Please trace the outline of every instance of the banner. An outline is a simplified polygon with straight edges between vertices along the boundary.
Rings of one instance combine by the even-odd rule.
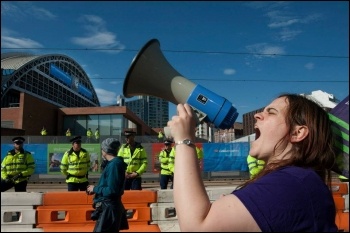
[[[250,148],[249,142],[236,142],[232,143],[203,143],[204,160],[204,164],[203,171],[207,172],[220,171],[248,171],[247,161],[247,156],[249,152],[249,146]]]
[[[152,143],[152,173],[160,173],[161,168],[160,167],[159,155],[161,150],[165,149],[165,147],[164,143]],[[195,143],[195,144],[197,148],[197,152],[200,168],[202,171],[203,169],[203,151],[202,153],[203,147],[202,149],[203,145],[202,143]]]
[[[35,170],[34,174],[46,174],[47,172],[47,165],[46,167],[47,161],[47,148],[46,144],[23,144],[23,146],[24,150],[28,151],[32,154],[35,161]],[[2,162],[4,158],[9,150],[11,150],[14,148],[13,144],[1,144],[1,160]]]
[[[348,96],[343,100],[330,111],[329,116],[332,123],[332,130],[335,136],[336,160],[336,165],[331,169],[334,171],[348,178],[349,178],[349,96]]]
[[[63,155],[66,151],[70,150],[72,146],[72,144],[48,144],[47,147],[47,161],[46,165],[48,173],[49,174],[61,174],[60,170],[60,166]],[[101,172],[100,169],[100,164],[102,159],[101,156],[101,149],[100,144],[82,144],[82,148],[83,148],[89,152],[90,156],[90,166],[89,173],[97,173]]]

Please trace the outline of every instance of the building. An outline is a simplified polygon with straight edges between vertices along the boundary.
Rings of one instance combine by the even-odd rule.
[[[125,101],[125,106],[126,106],[148,125],[153,128],[161,128],[167,125],[167,123],[169,120],[169,102],[161,98],[156,97],[152,96],[138,96],[136,100]]]
[[[39,135],[43,126],[47,129],[48,135],[64,135],[67,128],[71,129],[73,135],[80,135],[85,136],[88,128],[94,129],[99,128],[101,136],[105,135],[120,135],[123,130],[127,129],[131,129],[136,131],[138,135],[157,135],[154,131],[131,111],[125,107],[113,106],[115,107],[101,107],[97,95],[89,78],[81,66],[71,58],[65,55],[58,54],[36,55],[21,53],[6,53],[1,55],[1,82],[2,86],[1,107],[1,135]]]
[[[245,136],[250,135],[254,133],[255,133],[254,126],[255,122],[254,115],[259,112],[263,111],[264,107],[261,108],[256,110],[243,114],[243,135]]]
[[[316,90],[318,91],[312,91],[310,95],[304,94],[300,94],[302,95],[307,97],[307,98],[312,100],[317,103],[321,106],[326,110],[328,111],[334,108],[339,102],[340,101],[336,99],[333,94],[329,94],[320,90]]]
[[[68,56],[58,54],[40,55],[35,55],[20,53],[6,53],[1,55],[1,82],[2,86],[1,107],[13,107],[18,106],[20,93],[26,93],[59,107],[85,107],[100,106],[98,98],[90,80],[85,72],[80,65]]]
[[[312,100],[317,103],[327,111],[334,108],[339,102],[339,100],[337,100],[333,94],[330,94],[319,90],[315,91],[312,91],[311,94],[303,94],[305,93],[300,94],[311,100]],[[263,111],[264,107],[261,108],[244,114],[243,115],[243,135],[246,136],[255,133],[254,128],[255,121],[254,116],[257,113]]]

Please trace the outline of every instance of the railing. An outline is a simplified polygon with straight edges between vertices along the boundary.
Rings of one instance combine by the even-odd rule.
[[[50,151],[44,153],[42,150],[36,153],[33,151],[34,158],[36,163],[36,173],[31,177],[30,182],[41,182],[54,181],[54,183],[61,182],[65,182],[64,177],[60,174],[58,169],[56,175],[51,172],[47,171],[48,162],[50,158],[49,155]],[[148,165],[146,173],[143,176],[143,180],[147,182],[159,182],[159,175],[156,171],[155,166],[155,159],[157,155],[152,149],[154,144],[152,143],[158,143],[158,136],[136,136],[136,141],[141,142],[145,149],[148,156]],[[67,144],[67,151],[70,147],[69,139],[73,137],[59,136],[22,136],[25,138],[24,147],[25,149],[30,150],[32,144],[35,149],[37,144]],[[202,172],[202,178],[204,181],[219,180],[244,180],[250,177],[247,171],[232,170],[234,171],[220,171]],[[124,137],[118,136],[101,136],[98,142],[92,138],[89,143],[86,136],[82,136],[82,147],[88,147],[87,144],[98,144],[108,137],[114,137],[118,139],[123,143],[125,141]],[[11,146],[4,147],[4,150],[11,148],[12,140],[13,136],[1,136],[1,144],[4,145],[6,144]],[[100,173],[94,173],[89,174],[89,179],[98,180]],[[2,151],[1,157],[3,158],[6,154],[6,151]],[[201,143],[209,143],[207,142],[198,142]]]

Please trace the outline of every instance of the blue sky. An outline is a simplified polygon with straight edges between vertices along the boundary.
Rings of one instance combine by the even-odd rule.
[[[150,40],[154,38],[159,40],[162,52],[171,65],[186,78],[229,100],[240,114],[236,122],[241,122],[243,114],[265,106],[279,94],[285,92],[310,94],[313,90],[321,90],[334,95],[341,101],[349,92],[349,2],[345,1],[287,2],[221,1],[194,1],[188,2],[166,1],[161,2],[141,1],[49,1],[17,2],[1,1],[1,52],[27,52],[35,54],[64,54],[77,61],[84,69],[92,81],[102,106],[115,104],[117,95],[121,95],[125,76],[135,55]],[[175,104],[170,104],[170,117],[176,113]]]

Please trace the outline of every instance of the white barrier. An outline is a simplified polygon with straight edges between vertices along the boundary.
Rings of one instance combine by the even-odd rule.
[[[35,228],[36,220],[36,211],[35,207],[42,204],[42,193],[36,193],[32,192],[28,193],[24,192],[3,192],[1,195],[1,232],[42,232],[43,230],[39,228]]]
[[[169,189],[164,190],[157,190],[157,203],[150,204],[152,215],[152,223],[157,223],[162,233],[163,232],[179,232],[180,229],[177,218],[176,211],[174,204],[173,194],[173,190]],[[221,195],[226,195],[231,193],[237,186],[227,186],[223,187],[206,187],[207,194],[210,200],[210,201],[214,201],[220,198]]]

